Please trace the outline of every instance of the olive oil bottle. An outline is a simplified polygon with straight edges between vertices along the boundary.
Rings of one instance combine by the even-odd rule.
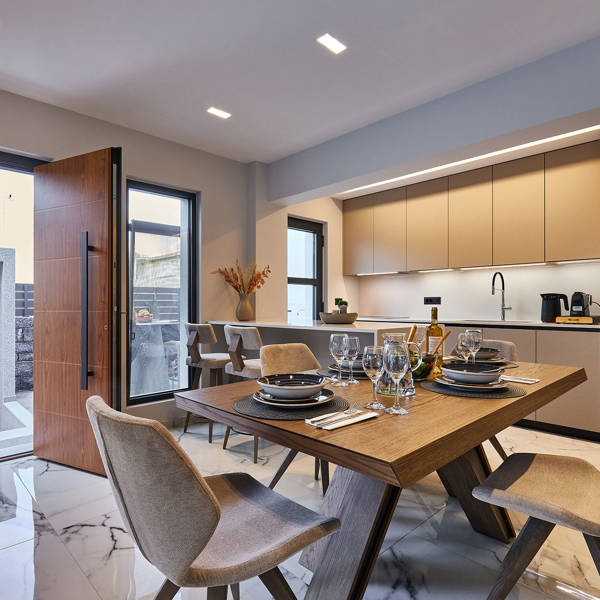
[[[427,353],[432,353],[438,343],[443,335],[443,331],[441,327],[438,323],[438,309],[435,305],[431,310],[431,322],[426,331],[426,345]],[[443,350],[441,347],[440,351],[443,355]]]

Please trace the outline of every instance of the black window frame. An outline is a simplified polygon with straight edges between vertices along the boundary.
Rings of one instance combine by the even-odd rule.
[[[315,268],[316,278],[288,277],[288,284],[311,285],[314,287],[313,298],[313,319],[319,320],[319,312],[324,311],[323,286],[323,270],[324,242],[323,223],[301,219],[296,217],[288,216],[288,230],[292,229],[309,232],[316,235]]]
[[[198,261],[198,246],[197,242],[198,228],[197,215],[198,194],[166,186],[148,183],[128,178],[126,182],[126,213],[125,217],[127,230],[126,243],[126,268],[127,326],[126,371],[126,394],[128,406],[135,406],[172,398],[176,392],[189,390],[190,387],[137,396],[130,396],[131,358],[131,329],[132,321],[130,296],[131,292],[130,277],[130,235],[131,226],[129,218],[129,190],[135,190],[165,196],[177,197],[188,201],[189,245],[190,256],[188,263],[188,322],[196,322],[198,311],[196,278]],[[143,232],[147,229],[149,233],[158,233],[163,230],[168,231],[170,226],[137,221],[141,228],[136,228],[136,232]],[[188,382],[192,381],[192,368],[188,366]]]

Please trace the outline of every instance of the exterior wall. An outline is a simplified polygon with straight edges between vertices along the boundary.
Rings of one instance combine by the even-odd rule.
[[[16,317],[15,322],[15,387],[16,391],[33,390],[33,338],[34,334],[33,317]]]

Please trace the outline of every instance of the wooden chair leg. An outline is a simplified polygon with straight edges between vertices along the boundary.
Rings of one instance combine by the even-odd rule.
[[[240,600],[240,583],[230,584],[230,586],[233,598],[233,600]]]
[[[490,440],[489,441],[492,445],[498,454],[499,454],[503,461],[507,459],[508,457],[504,449],[495,435],[488,439]]]
[[[322,477],[322,487],[323,495],[325,495],[329,486],[329,463],[324,460],[320,460],[320,465]]]
[[[277,567],[260,575],[258,576],[275,600],[296,600],[296,597],[279,569]]]
[[[223,385],[223,368],[216,370],[217,384],[218,385]]]
[[[596,567],[600,574],[600,538],[592,536],[588,534],[583,534]]]
[[[207,600],[226,600],[227,596],[228,586],[220,586],[218,587],[213,587],[207,588]]]
[[[217,374],[218,370],[216,369],[210,369],[209,372],[209,383],[210,387],[216,386],[217,384],[217,379],[218,375]]]
[[[299,452],[296,450],[290,449],[287,455],[281,464],[273,478],[268,487],[273,490],[275,486],[279,480],[285,472],[295,457]]]
[[[318,458],[315,458],[315,467],[314,478],[317,482],[319,478],[320,465],[320,462]]]
[[[200,368],[194,368],[194,376],[192,384],[191,389],[198,389],[200,385],[200,381],[202,369]]]
[[[253,461],[255,465],[257,463],[258,455],[258,436],[254,436],[254,442]]]
[[[154,600],[172,600],[179,590],[181,586],[178,586],[166,578],[164,582],[154,598]]]
[[[183,431],[186,433],[188,428],[191,416],[191,412],[187,412],[185,422]]]
[[[514,542],[503,562],[499,576],[486,600],[504,600],[508,595],[551,532],[556,525],[530,516],[525,525]]]
[[[229,437],[231,429],[231,427],[229,426],[227,426],[224,438],[223,445],[223,449],[226,449],[227,444]]]
[[[213,427],[214,423],[211,419],[208,424],[209,426],[209,437],[208,439],[209,443],[212,443],[213,435]]]

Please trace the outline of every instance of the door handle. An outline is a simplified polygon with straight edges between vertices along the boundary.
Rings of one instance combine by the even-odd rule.
[[[88,252],[91,248],[88,243],[88,231],[81,232],[81,390],[88,390],[88,376],[93,375],[93,372],[88,370],[88,272]]]

